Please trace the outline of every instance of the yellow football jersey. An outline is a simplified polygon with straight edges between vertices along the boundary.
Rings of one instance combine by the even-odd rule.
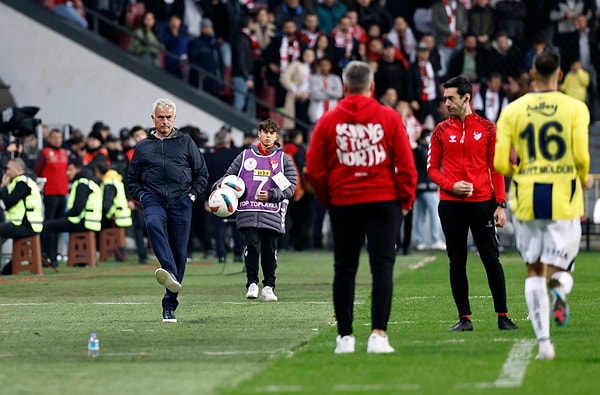
[[[510,190],[510,208],[518,220],[548,219],[556,220],[579,218],[583,213],[583,200],[582,183],[587,180],[590,161],[588,139],[590,115],[585,103],[557,91],[529,92],[503,109],[497,123],[497,137],[494,164],[498,172],[512,178]],[[516,164],[510,159],[512,146],[516,152],[517,156]]]

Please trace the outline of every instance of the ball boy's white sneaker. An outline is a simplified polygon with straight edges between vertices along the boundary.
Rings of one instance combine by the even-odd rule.
[[[336,346],[335,351],[334,349],[335,354],[339,354],[354,353],[355,349],[355,338],[349,335],[343,336],[338,335],[336,338]]]
[[[278,299],[276,295],[274,294],[273,289],[273,288],[269,286],[265,286],[262,291],[262,300],[265,301],[277,301]]]
[[[257,299],[258,297],[259,288],[257,284],[255,283],[251,283],[248,288],[247,290],[246,297],[248,299]]]
[[[383,336],[374,333],[369,336],[367,350],[368,353],[375,353],[379,354],[384,353],[392,353],[396,350],[389,344],[389,340],[387,335]]]

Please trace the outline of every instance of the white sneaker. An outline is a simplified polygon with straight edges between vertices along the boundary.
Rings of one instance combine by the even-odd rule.
[[[179,292],[181,288],[181,284],[177,280],[173,274],[161,268],[157,268],[155,272],[157,282],[163,286],[171,292],[175,293]]]
[[[443,241],[439,241],[432,244],[431,248],[434,250],[446,251],[446,245]]]
[[[334,349],[335,354],[339,354],[354,353],[355,349],[355,337],[348,335],[341,337],[339,334],[336,338],[336,346],[335,351]]]
[[[389,344],[389,340],[387,336],[383,336],[376,334],[371,334],[368,340],[367,353],[375,353],[379,354],[388,353],[392,353],[396,350]]]
[[[262,291],[262,300],[265,301],[277,301],[278,299],[276,295],[274,294],[273,289],[273,288],[269,286],[265,286]]]
[[[424,244],[417,244],[415,248],[416,248],[417,251],[422,251],[426,249],[426,245]]]
[[[536,357],[537,360],[553,360],[555,357],[555,352],[553,344],[548,341],[549,342],[540,343],[539,346],[539,351],[537,356]]]
[[[257,284],[255,283],[251,283],[248,288],[246,296],[247,299],[257,299],[258,297],[259,288]]]

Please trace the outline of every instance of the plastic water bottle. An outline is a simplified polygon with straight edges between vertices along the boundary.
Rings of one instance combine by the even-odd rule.
[[[96,333],[91,333],[88,342],[87,351],[88,349],[88,356],[92,358],[95,358],[99,356],[100,350],[100,343]]]

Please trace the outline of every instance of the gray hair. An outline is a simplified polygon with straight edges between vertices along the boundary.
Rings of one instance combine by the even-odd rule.
[[[11,162],[15,165],[15,167],[22,169],[20,170],[27,170],[27,167],[24,161],[24,160],[19,157],[16,157],[8,161]]]
[[[350,94],[358,94],[369,93],[374,78],[374,74],[372,69],[367,62],[359,61],[351,61],[344,69],[342,75],[342,79],[346,87],[347,92]]]
[[[176,106],[174,102],[166,98],[159,98],[153,103],[152,110],[152,114],[153,116],[155,112],[157,107],[171,107],[173,110],[173,114],[176,115]]]

